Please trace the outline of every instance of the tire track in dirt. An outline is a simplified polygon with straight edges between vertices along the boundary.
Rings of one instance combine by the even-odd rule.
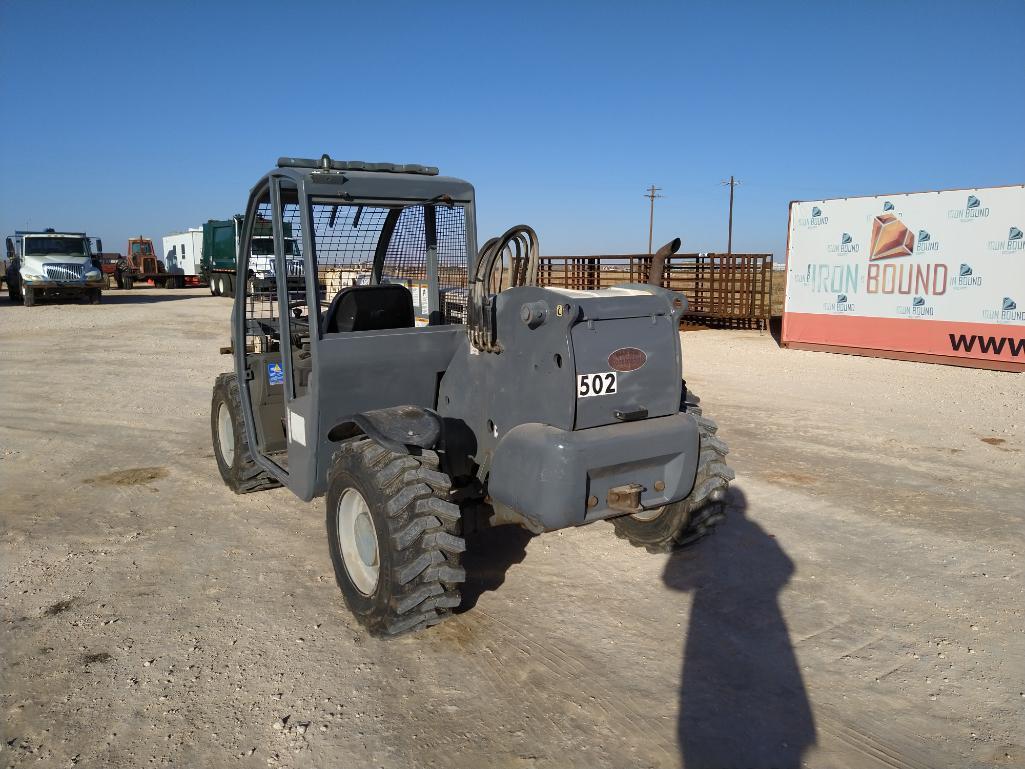
[[[637,735],[639,742],[658,754],[666,763],[675,764],[679,759],[672,728],[661,732],[653,727],[651,717],[645,714],[651,709],[639,704],[627,693],[621,691],[615,700],[607,694],[610,688],[595,675],[595,667],[555,646],[538,642],[505,620],[478,607],[472,613],[462,615],[459,620],[472,626],[474,636],[489,639],[482,648],[469,648],[467,657],[476,663],[482,674],[490,680],[496,678],[510,688],[527,689],[532,701],[542,703],[556,692],[560,693],[562,701],[574,704],[583,712],[597,716],[603,726],[619,733]],[[562,713],[552,713],[551,708],[540,708],[547,726],[542,730],[551,735],[556,735],[566,744],[572,744],[574,738],[561,726]],[[534,682],[538,675],[552,685],[541,688]],[[501,629],[502,635],[494,633],[496,626]],[[465,649],[468,645],[465,639],[461,639]]]

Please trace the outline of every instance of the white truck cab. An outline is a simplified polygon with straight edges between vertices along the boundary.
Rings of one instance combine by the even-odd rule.
[[[253,236],[252,241],[252,247],[249,268],[254,278],[267,280],[275,278],[275,263],[273,243],[273,238],[269,236]],[[287,278],[303,277],[303,260],[293,237],[285,237],[284,241]]]
[[[7,264],[6,277],[9,299],[32,307],[42,297],[86,297],[92,303],[99,303],[104,279],[99,262],[93,256],[88,235],[81,232],[59,232],[50,228],[43,231],[17,231],[14,236],[6,239]],[[102,242],[97,238],[97,249],[102,252]]]

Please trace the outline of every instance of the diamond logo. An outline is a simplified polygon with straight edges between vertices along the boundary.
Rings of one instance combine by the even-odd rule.
[[[981,202],[975,195],[969,195],[967,200],[966,209],[971,209],[980,208]]]
[[[967,277],[972,275],[973,271],[970,265],[963,263],[960,265],[960,269],[959,273],[960,277]]]
[[[812,218],[816,218],[821,216],[822,212],[820,208],[816,206],[813,206],[811,214]]]
[[[1009,231],[1008,240],[1010,241],[1023,239],[1023,234],[1022,230],[1016,227],[1012,226]]]
[[[1009,297],[1004,297],[1002,304],[1002,311],[1009,311],[1016,310],[1017,306],[1015,301]]]
[[[917,307],[921,307],[925,306],[925,299],[920,296],[915,296],[913,299],[912,306]]]
[[[885,212],[894,210],[894,205],[889,201],[885,201],[883,205],[883,211]]]
[[[844,304],[848,302],[848,299],[846,294],[838,294],[837,297],[837,304]]]
[[[884,213],[873,218],[870,253],[870,260],[875,260],[898,257],[908,256],[913,253],[915,244],[914,234],[892,213]]]
[[[918,234],[918,238],[919,242],[927,242],[931,240],[931,236],[927,231],[923,230],[919,230]]]
[[[841,243],[843,245],[850,244],[852,241],[852,237],[846,232],[842,234]]]

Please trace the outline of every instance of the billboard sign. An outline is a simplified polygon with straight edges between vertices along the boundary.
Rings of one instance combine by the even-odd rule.
[[[791,203],[787,253],[787,283],[782,335],[783,346],[825,349],[1025,371],[1025,185],[1021,186],[875,196]]]

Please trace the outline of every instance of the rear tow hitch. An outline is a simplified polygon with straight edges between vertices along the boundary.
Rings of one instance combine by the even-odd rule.
[[[641,511],[640,499],[640,495],[644,488],[641,484],[635,483],[631,483],[610,489],[607,496],[607,504],[610,509],[627,513],[635,514]]]

